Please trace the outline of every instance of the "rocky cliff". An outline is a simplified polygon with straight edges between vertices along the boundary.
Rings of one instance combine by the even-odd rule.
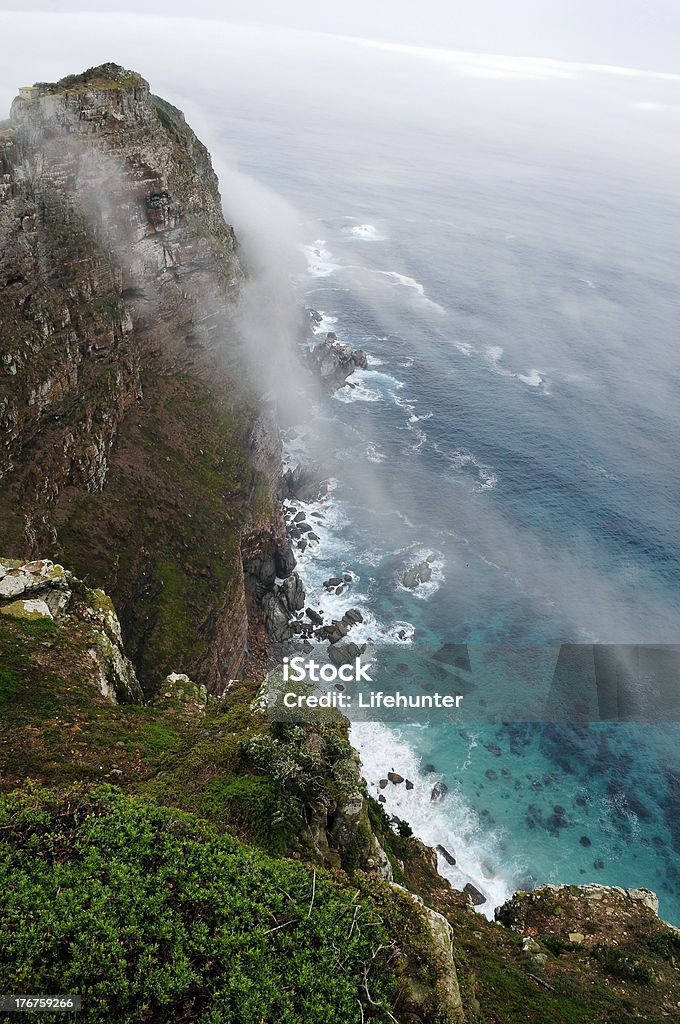
[[[61,81],[21,91],[0,134],[0,516],[3,553],[20,558],[48,557],[65,563],[90,583],[107,588],[119,613],[128,650],[146,693],[154,691],[169,671],[187,671],[217,693],[239,671],[247,654],[249,622],[242,561],[274,552],[284,537],[274,494],[280,468],[277,444],[255,383],[247,378],[238,329],[238,299],[244,273],[233,229],[223,221],[217,180],[207,151],[176,108],[153,95],[142,77],[109,63]]]

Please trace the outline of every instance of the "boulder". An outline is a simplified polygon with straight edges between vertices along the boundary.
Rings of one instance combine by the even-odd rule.
[[[365,645],[362,647],[351,642],[346,644],[329,645],[327,649],[329,659],[331,663],[338,667],[344,664],[353,664],[361,655],[365,649]]]
[[[313,609],[308,606],[305,611],[311,623],[318,625],[323,625],[323,616]]]
[[[454,856],[441,844],[437,844],[436,850],[450,866],[456,866],[456,860]]]
[[[337,643],[348,635],[349,629],[345,623],[334,619],[330,624],[325,625],[316,630],[316,635],[321,639],[327,640],[332,644]]]
[[[391,771],[387,775],[388,780],[394,784],[402,784],[405,778],[398,773]]]
[[[486,898],[472,883],[467,883],[464,887],[463,891],[468,894],[474,907],[480,906],[486,903]]]
[[[432,802],[439,802],[444,799],[444,798],[448,792],[448,787],[443,781],[439,781],[432,787],[430,798]]]
[[[367,355],[360,349],[353,349],[348,345],[342,344],[333,332],[329,332],[324,341],[314,347],[310,353],[310,362],[323,382],[336,389],[345,385],[347,379],[357,368],[366,369],[368,365]]]
[[[402,585],[409,589],[414,589],[421,584],[429,581],[432,576],[432,569],[428,560],[424,560],[404,571],[402,578]]]
[[[350,609],[341,617],[347,624],[354,625],[361,623],[363,623],[364,619],[362,613],[357,609]]]

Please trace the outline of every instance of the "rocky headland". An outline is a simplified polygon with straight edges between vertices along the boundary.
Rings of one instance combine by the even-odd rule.
[[[49,991],[67,982],[83,994],[85,1021],[285,1020],[295,1024],[383,1021],[411,1024],[661,1021],[676,1019],[680,998],[680,936],[658,918],[656,898],[648,891],[562,885],[516,894],[489,922],[472,909],[485,897],[472,886],[459,893],[437,872],[437,854],[455,863],[455,851],[429,849],[369,796],[342,717],[315,723],[269,722],[260,689],[269,643],[322,642],[335,665],[357,654],[351,631],[363,621],[357,607],[330,621],[307,604],[294,553],[320,541],[303,507],[323,486],[324,472],[315,466],[283,468],[279,424],[244,354],[238,311],[247,272],[234,231],[225,221],[209,154],[176,108],[152,94],[141,75],[107,63],[76,76],[22,90],[0,132],[0,711],[0,881],[9,911],[0,924],[0,988]],[[308,364],[326,389],[344,387],[368,359],[331,335],[308,349]],[[413,590],[432,576],[431,558],[403,568],[402,585]],[[324,583],[329,594],[351,593],[352,575],[341,570]],[[414,786],[394,769],[383,785]],[[446,785],[437,782],[431,800],[447,799]]]

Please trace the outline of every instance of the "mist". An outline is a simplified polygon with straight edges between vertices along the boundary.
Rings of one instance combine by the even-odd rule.
[[[482,262],[466,285],[475,295],[452,291],[447,308],[454,326],[439,327],[436,314],[419,343],[418,359],[434,364],[448,333],[458,337],[484,371],[518,381],[538,365],[576,380],[597,336],[597,357],[626,414],[639,402],[637,372],[615,373],[621,346],[621,325],[611,320],[612,304],[603,292],[597,321],[572,297],[535,290],[550,304],[563,309],[564,336],[557,355],[546,351],[544,331],[513,297],[524,295],[525,267],[513,264],[498,240],[517,227],[505,224],[515,184],[536,193],[535,207],[523,210],[522,232],[528,237],[560,239],[567,232],[593,252],[606,250],[620,203],[633,210],[642,198],[677,196],[676,168],[680,151],[680,75],[674,72],[601,64],[595,52],[579,60],[472,52],[387,38],[358,38],[290,28],[229,24],[220,20],[97,13],[66,14],[0,13],[2,36],[11,40],[0,75],[0,99],[7,107],[19,84],[58,78],[110,59],[141,72],[156,93],[178,106],[211,152],[219,176],[226,220],[235,226],[249,275],[242,294],[239,322],[252,375],[290,418],[311,416],[300,391],[306,378],[299,353],[301,246],[325,235],[325,224],[348,215],[380,223],[380,200],[407,188],[414,221],[426,226],[433,209],[459,239],[460,259],[471,259],[469,242],[480,232],[491,231]],[[676,628],[676,612],[650,596],[641,613],[625,566],[604,576],[597,568],[597,547],[584,531],[580,549],[562,550],[507,521],[504,511],[489,504],[480,518],[477,508],[462,501],[456,509],[454,536],[441,535],[438,544],[454,573],[462,570],[465,546],[472,535],[480,558],[492,559],[538,609],[555,602],[573,622],[586,616],[592,640],[663,642]],[[337,280],[388,333],[404,332],[416,311],[430,314],[413,293],[402,303],[392,302],[391,268],[377,251],[347,248],[335,254],[342,268]],[[413,497],[413,515],[431,484],[405,467],[399,491],[368,467],[346,457],[343,476],[369,516],[380,519],[393,548],[406,541],[394,512]],[[471,303],[517,309],[501,360],[495,362],[468,340],[469,324],[453,305]],[[319,414],[306,434],[309,458],[334,460],[343,446],[329,417]],[[625,357],[639,373],[667,358],[677,373],[677,358],[651,336],[640,349],[626,348]],[[654,380],[654,406],[648,415],[671,416],[676,396],[668,377]],[[347,427],[352,437],[375,440],[371,423]],[[639,259],[637,238],[630,234],[622,259]],[[575,220],[573,198],[593,197]],[[672,252],[671,223],[663,252]],[[476,207],[456,201],[474,195]],[[596,402],[599,384],[588,381]],[[404,238],[405,253],[416,244]]]

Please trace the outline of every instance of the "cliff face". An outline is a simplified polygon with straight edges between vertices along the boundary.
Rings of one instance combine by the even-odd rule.
[[[273,496],[279,467],[275,435],[262,419],[260,398],[245,377],[235,316],[243,273],[233,230],[223,220],[217,182],[208,153],[175,107],[154,96],[143,78],[114,65],[105,65],[17,98],[0,133],[0,516],[3,552],[18,558],[47,557],[69,564],[78,575],[110,592],[120,616],[126,644],[145,690],[154,690],[169,671],[185,671],[217,693],[244,662],[249,628],[242,559],[282,543],[282,526]]]

